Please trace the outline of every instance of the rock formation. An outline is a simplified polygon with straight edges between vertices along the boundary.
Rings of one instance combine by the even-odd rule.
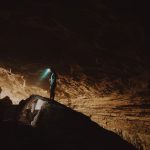
[[[89,150],[93,149],[110,150],[114,149],[118,150],[122,149],[123,150],[135,150],[135,148],[131,145],[112,132],[108,131],[104,129],[94,122],[90,120],[90,118],[63,105],[55,101],[49,101],[49,99],[40,96],[34,95],[25,101],[21,102],[15,110],[17,110],[16,119],[9,121],[0,120],[0,131],[1,133],[0,140],[5,149],[6,150],[11,148],[15,150],[24,149],[38,149],[71,150],[82,150],[84,149]]]

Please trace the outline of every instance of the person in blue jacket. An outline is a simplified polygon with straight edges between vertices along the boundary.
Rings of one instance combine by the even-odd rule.
[[[49,80],[50,84],[50,100],[54,100],[55,96],[56,83],[57,77],[57,76],[53,68],[49,68],[50,76]]]

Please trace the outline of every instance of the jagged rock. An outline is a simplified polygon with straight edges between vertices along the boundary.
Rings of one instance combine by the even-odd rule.
[[[33,145],[38,142],[38,148],[42,146],[43,148],[46,147],[50,149],[56,149],[60,150],[67,149],[72,150],[79,149],[77,150],[84,149],[103,149],[107,150],[112,149],[116,149],[131,150],[135,148],[123,140],[117,135],[100,127],[99,125],[94,122],[90,120],[90,118],[63,105],[55,101],[50,101],[49,99],[41,97],[42,96],[33,95],[26,101],[24,101],[24,105],[20,113],[18,121],[19,121],[19,125],[23,126],[24,131],[24,126],[30,128],[34,131],[29,132],[27,129],[27,135],[22,135],[29,138],[31,143],[30,147],[37,147],[37,145]]]

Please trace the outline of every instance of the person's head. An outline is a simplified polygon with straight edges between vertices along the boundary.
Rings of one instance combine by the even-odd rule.
[[[47,70],[50,74],[52,72],[51,68],[48,68]]]
[[[50,74],[52,72],[54,72],[54,71],[53,67],[50,67],[49,70]]]

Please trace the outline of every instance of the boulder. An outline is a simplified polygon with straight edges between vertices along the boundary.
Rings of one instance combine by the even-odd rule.
[[[59,103],[37,95],[32,95],[28,100],[24,102],[24,105],[21,110],[18,119],[19,125],[23,126],[27,126],[33,130],[32,134],[31,136],[31,132],[25,132],[30,134],[25,135],[31,139],[31,146],[36,147],[35,143],[38,143],[38,148],[40,147],[59,150],[64,150],[68,149],[69,150],[84,149],[88,150],[95,149],[99,149],[112,150],[110,149],[134,150],[135,148],[131,145],[112,132],[108,131],[104,129],[94,122],[88,117],[65,106]]]

